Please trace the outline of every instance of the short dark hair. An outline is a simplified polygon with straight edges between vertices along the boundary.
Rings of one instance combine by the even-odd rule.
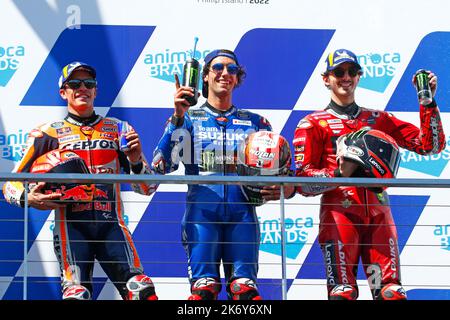
[[[211,63],[213,59],[211,59],[208,63],[203,66],[202,73],[202,79],[203,87],[202,92],[204,93],[203,96],[207,99],[208,85],[203,79],[209,74]],[[236,87],[239,87],[242,83],[245,77],[246,77],[246,73],[243,66],[239,65],[239,69],[237,75],[237,79],[238,81]],[[220,49],[219,51],[218,49],[219,55],[216,56],[220,56],[220,53],[225,53],[225,54],[235,56],[234,52],[230,50],[224,49]],[[236,59],[235,58],[236,63],[238,63]]]

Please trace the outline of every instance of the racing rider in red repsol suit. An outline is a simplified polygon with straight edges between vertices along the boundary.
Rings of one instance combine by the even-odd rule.
[[[359,296],[356,281],[356,273],[360,255],[374,299],[406,299],[405,291],[401,286],[397,233],[391,213],[387,194],[380,189],[379,192],[359,187],[301,186],[295,190],[305,196],[314,196],[322,193],[320,215],[319,240],[326,264],[328,299],[355,299]],[[296,128],[293,142],[294,146],[296,169],[296,176],[307,177],[351,177],[357,168],[356,163],[340,158],[337,165],[336,141],[340,136],[368,127],[382,131],[393,137],[399,146],[422,155],[438,154],[445,146],[445,138],[440,118],[439,110],[434,99],[429,105],[420,105],[420,129],[412,124],[398,119],[390,113],[361,107],[356,104],[354,94],[362,72],[361,68],[354,53],[348,50],[342,49],[330,53],[326,60],[326,71],[322,74],[324,83],[331,93],[331,100],[325,110],[312,113],[300,121]],[[431,71],[428,76],[433,96],[437,86],[437,78]]]
[[[125,223],[119,183],[109,184],[95,184],[94,202],[83,202],[64,204],[54,201],[61,197],[61,193],[44,194],[45,183],[39,183],[27,193],[29,206],[43,210],[55,209],[54,248],[59,261],[62,277],[63,299],[87,300],[92,298],[92,275],[95,258],[99,261],[104,271],[117,288],[123,299],[157,300],[154,285],[149,277],[145,275],[129,230]],[[83,158],[91,173],[98,174],[119,174],[121,169],[132,174],[147,174],[151,173],[143,154],[138,134],[132,129],[126,136],[129,151],[123,152],[118,149],[118,124],[120,120],[113,118],[104,118],[94,112],[93,102],[97,93],[96,71],[92,66],[78,62],[73,62],[63,68],[59,83],[61,97],[68,102],[68,114],[63,120],[47,123],[31,131],[22,160],[16,166],[13,172],[29,172],[34,161],[41,155],[55,149],[70,149]],[[20,182],[7,182],[3,189],[6,200],[10,203],[20,206],[24,205],[24,185]],[[141,183],[132,185],[133,191],[150,196],[157,186]]]

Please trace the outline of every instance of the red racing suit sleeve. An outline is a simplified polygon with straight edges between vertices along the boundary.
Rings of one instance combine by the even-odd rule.
[[[307,117],[299,122],[295,131],[293,143],[295,155],[294,157],[295,163],[295,168],[296,176],[309,177],[332,177],[336,176],[335,170],[336,166],[326,165],[327,159],[327,148],[329,148],[324,141],[324,137],[326,133],[323,128],[317,125]],[[296,186],[296,192],[306,196],[314,196],[336,188],[332,186],[308,185]],[[335,158],[335,154],[330,156]]]
[[[383,122],[383,126],[382,130],[393,137],[400,147],[412,151],[421,155],[427,155],[436,154],[442,151],[446,145],[446,140],[440,116],[439,109],[433,101],[434,106],[426,106],[420,105],[420,129],[410,123],[401,120],[389,113],[385,113],[386,116]]]
[[[436,154],[442,151],[446,145],[446,140],[440,116],[439,110],[434,101],[432,106],[424,106],[420,105],[420,128],[411,123],[400,120],[390,113],[370,110],[362,108],[361,114],[358,118],[367,116],[367,114],[378,115],[371,121],[375,121],[370,127],[385,132],[394,138],[400,147],[419,154],[424,155]],[[321,126],[319,121],[314,120],[310,115],[300,121],[296,129],[293,142],[295,155],[296,176],[309,177],[336,177],[340,176],[336,163],[335,146],[335,140],[339,137],[332,135],[330,130],[327,131],[328,125],[324,124]],[[312,185],[305,185],[296,187],[296,191],[306,196],[311,196],[320,194],[335,189],[336,187]],[[361,121],[359,127],[354,127],[352,131],[356,131],[368,123]],[[342,135],[350,131],[341,133]]]

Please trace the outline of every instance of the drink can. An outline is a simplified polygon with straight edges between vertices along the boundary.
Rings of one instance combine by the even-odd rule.
[[[126,135],[129,131],[129,126],[127,121],[119,121],[117,124],[118,131],[118,135],[119,149],[122,151],[129,151],[129,147],[127,145],[128,142],[126,138]]]
[[[419,103],[422,105],[427,105],[431,103],[433,99],[432,92],[429,84],[428,73],[425,69],[419,69],[415,74],[415,84],[417,92]]]
[[[197,102],[198,94],[198,90],[200,67],[199,63],[196,59],[192,58],[185,62],[183,70],[183,74],[182,85],[190,87],[193,89],[194,96],[183,96],[188,101],[191,106],[195,105]]]

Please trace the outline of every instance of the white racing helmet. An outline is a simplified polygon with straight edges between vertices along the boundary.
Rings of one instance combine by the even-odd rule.
[[[291,153],[289,144],[286,139],[282,136],[273,132],[267,131],[259,131],[248,135],[244,142],[239,147],[237,166],[237,173],[241,176],[286,176],[291,174],[290,165],[291,167]],[[249,202],[255,205],[261,205],[265,202],[260,193],[262,186],[250,185],[243,185],[242,189]]]

